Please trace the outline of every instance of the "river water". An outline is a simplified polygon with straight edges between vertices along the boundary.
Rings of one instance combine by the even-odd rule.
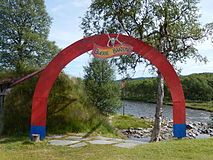
[[[118,111],[119,114],[123,114],[123,110],[125,114],[133,115],[137,117],[143,117],[154,118],[156,104],[145,103],[141,102],[131,101],[123,101],[123,107],[121,107]],[[208,123],[212,121],[210,118],[211,116],[211,112],[204,111],[200,110],[188,109],[187,107],[186,112],[186,120],[192,122],[201,122]],[[164,109],[163,116],[169,119],[172,119],[172,106],[165,106]]]

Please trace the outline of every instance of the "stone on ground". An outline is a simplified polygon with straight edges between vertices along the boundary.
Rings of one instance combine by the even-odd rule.
[[[112,141],[99,139],[94,140],[88,141],[89,143],[94,144],[114,144],[118,142],[116,141]]]
[[[58,137],[62,138],[60,137],[62,136],[54,136],[55,140],[51,140],[50,139],[49,144],[59,146],[68,146],[74,148],[78,148],[86,146],[88,143],[96,145],[112,145],[117,147],[128,148],[132,148],[138,145],[146,143],[147,142],[143,142],[135,140],[127,140],[116,138],[110,138],[99,136],[94,137],[84,138],[79,135],[73,135],[71,136],[67,136],[69,137],[64,136],[63,139],[59,139],[58,138]]]
[[[134,148],[134,147],[139,145],[142,143],[127,143],[123,142],[125,143],[119,143],[112,146],[114,146],[122,148]]]
[[[134,140],[124,140],[125,143],[130,143],[143,144],[147,142],[145,142]]]
[[[81,143],[78,143],[68,146],[74,148],[78,148],[83,147],[87,145],[87,143],[83,142],[79,142]]]
[[[52,145],[61,146],[65,146],[77,143],[81,142],[80,141],[76,141],[64,140],[51,140],[48,142]]]
[[[50,135],[52,136],[48,136],[45,138],[52,139],[59,139],[64,138],[64,135]]]
[[[65,138],[67,139],[65,140],[69,140],[80,141],[86,141],[92,139],[90,137],[86,138],[85,138],[78,136],[69,136]]]

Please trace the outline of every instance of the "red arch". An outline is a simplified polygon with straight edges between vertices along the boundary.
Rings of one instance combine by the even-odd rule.
[[[109,40],[108,35],[103,34],[89,37],[82,39],[72,44],[60,52],[47,66],[42,72],[38,82],[34,93],[32,106],[31,127],[31,134],[40,134],[41,139],[45,138],[46,131],[46,118],[47,104],[49,93],[57,77],[63,68],[70,62],[77,57],[88,51],[92,50],[94,44],[101,46],[105,46]],[[133,47],[133,51],[141,55],[159,69],[163,76],[168,87],[170,91],[173,103],[173,132],[175,137],[181,138],[186,136],[185,113],[185,100],[181,84],[179,78],[174,70],[172,66],[164,56],[159,51],[147,44],[139,40],[132,37],[123,35],[119,35],[119,40],[132,46]],[[111,34],[110,37],[116,37],[116,34]]]

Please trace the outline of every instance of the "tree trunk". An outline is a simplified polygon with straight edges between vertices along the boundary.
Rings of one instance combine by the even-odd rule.
[[[164,81],[162,76],[160,72],[161,71],[156,72],[158,73],[158,78],[157,76],[158,82],[158,87],[157,100],[155,116],[154,126],[152,131],[151,140],[149,141],[154,142],[161,140],[160,139],[160,135],[162,120],[163,107],[164,91]]]

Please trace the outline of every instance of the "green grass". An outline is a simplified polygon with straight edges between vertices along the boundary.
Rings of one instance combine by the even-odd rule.
[[[197,109],[209,111],[213,112],[213,101],[208,101],[210,102],[186,102],[186,107],[188,108]]]
[[[202,110],[213,112],[213,101],[203,102],[190,101],[186,101],[186,107],[189,108],[193,109]],[[165,102],[165,105],[171,105],[172,107],[172,102]]]
[[[82,148],[74,148],[59,146],[54,146],[48,145],[47,141],[36,143],[32,143],[27,140],[27,138],[10,138],[2,141],[0,138],[0,159],[3,160],[66,160],[190,160],[213,160],[213,154],[212,150],[213,146],[213,139],[187,140],[177,140],[165,142],[152,143],[148,144],[141,145],[132,149],[128,149],[120,148],[110,145],[89,145]]]
[[[138,118],[131,116],[124,115],[126,116],[118,115],[114,115],[112,118],[112,126],[117,128],[120,129],[126,129],[131,127],[136,128],[149,128],[151,126],[151,122],[148,121],[143,119]]]

